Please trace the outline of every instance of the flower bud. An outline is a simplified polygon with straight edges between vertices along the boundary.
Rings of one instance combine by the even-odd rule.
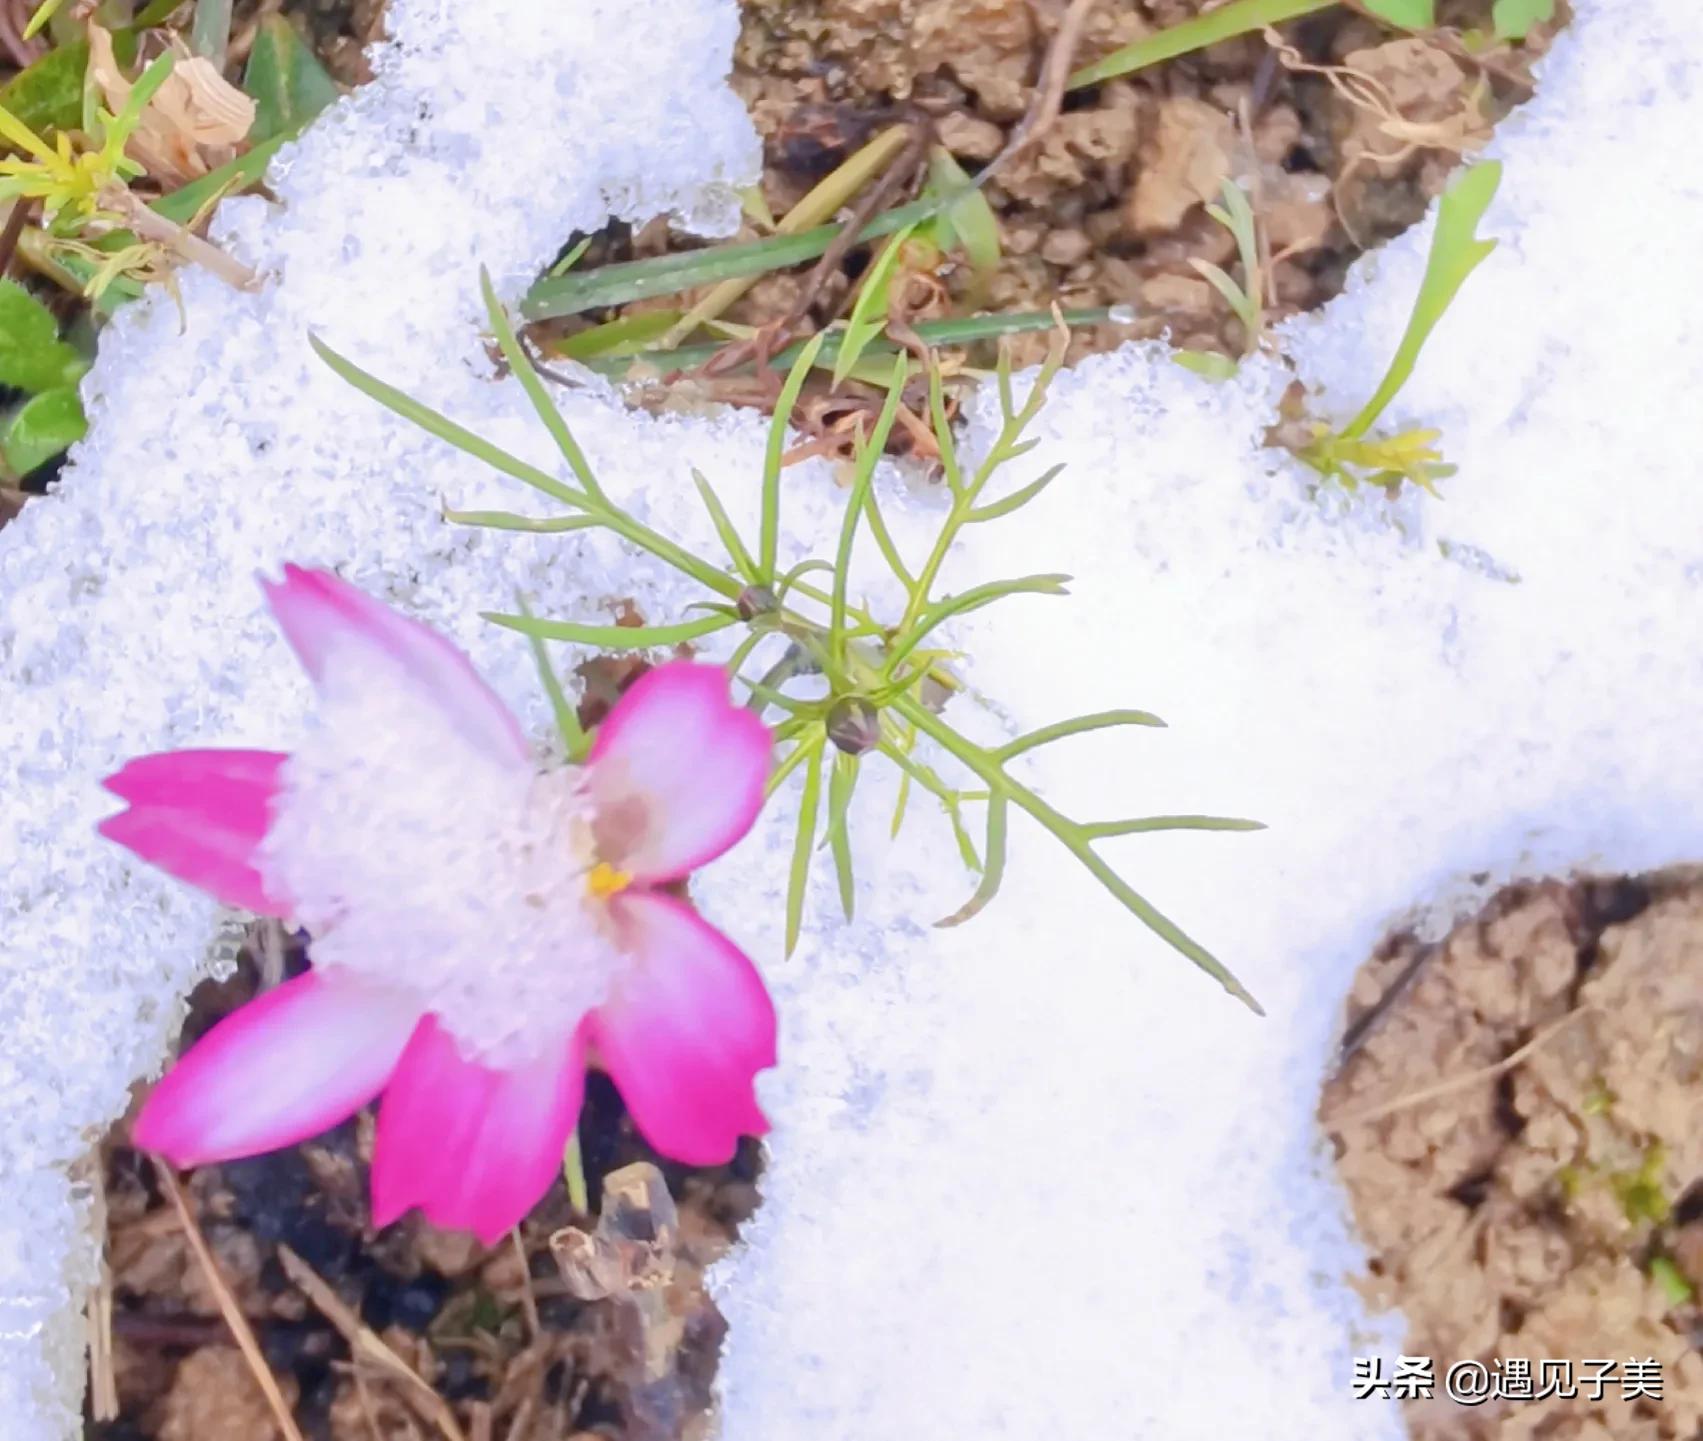
[[[852,755],[860,755],[876,745],[880,737],[879,712],[873,703],[860,695],[841,699],[830,710],[827,727],[828,737],[840,751]]]

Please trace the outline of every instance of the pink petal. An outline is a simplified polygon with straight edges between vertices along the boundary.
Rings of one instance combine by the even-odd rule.
[[[754,1095],[754,1075],[776,1062],[776,1018],[773,1004],[755,967],[737,947],[686,904],[660,894],[633,890],[609,902],[630,964],[611,997],[591,1015],[589,1041],[617,1086],[639,1130],[660,1153],[690,1165],[716,1165],[732,1159],[740,1135],[763,1135],[769,1127]]]
[[[414,1205],[441,1229],[472,1231],[487,1246],[520,1223],[560,1173],[565,1147],[580,1111],[584,1074],[583,1045],[576,1034],[543,1060],[512,1070],[496,1070],[463,1059],[451,1034],[429,1015],[418,1024],[380,1106],[371,1179],[374,1224],[385,1227]]]
[[[725,852],[745,834],[759,812],[772,761],[772,739],[767,728],[751,711],[732,705],[727,677],[719,666],[672,661],[647,672],[623,696],[600,727],[588,758],[591,788],[599,809],[597,836],[604,859],[648,885],[677,879]]]
[[[287,639],[316,685],[322,681],[330,653],[348,645],[401,664],[428,699],[440,706],[470,743],[488,752],[530,759],[524,735],[513,715],[477,672],[468,657],[437,631],[389,607],[330,572],[286,565],[281,584],[261,579],[270,605]]]
[[[290,1146],[336,1125],[376,1096],[389,1078],[418,1019],[418,1010],[400,997],[344,976],[311,970],[260,995],[217,1024],[181,1058],[149,1095],[132,1129],[133,1143],[182,1167],[250,1156]]]
[[[104,782],[107,789],[130,803],[131,808],[101,822],[98,832],[168,873],[208,892],[223,902],[262,914],[281,915],[288,909],[281,898],[269,897],[253,858],[270,824],[270,807],[279,785],[279,770],[288,757],[280,753],[242,750],[189,750],[150,755],[134,760]]]

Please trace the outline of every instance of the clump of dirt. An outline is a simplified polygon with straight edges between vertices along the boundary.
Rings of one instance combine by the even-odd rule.
[[[726,1325],[705,1287],[705,1269],[726,1252],[757,1205],[761,1147],[748,1139],[729,1166],[692,1170],[661,1159],[637,1135],[613,1086],[595,1073],[589,1080],[580,1134],[593,1218],[577,1214],[560,1179],[512,1238],[488,1250],[467,1236],[436,1231],[414,1214],[378,1233],[370,1223],[367,1180],[374,1126],[370,1110],[312,1142],[268,1156],[200,1168],[184,1188],[222,1277],[256,1335],[268,1365],[306,1441],[375,1441],[507,1437],[517,1441],[693,1441],[708,1434],[714,1378]],[[111,1304],[110,1375],[118,1415],[88,1422],[91,1441],[273,1441],[281,1434],[252,1369],[240,1353],[153,1165],[126,1145],[122,1125],[103,1149]],[[246,949],[234,977],[199,988],[184,1035],[186,1045],[271,979],[303,969],[302,950]],[[415,1376],[375,1357],[364,1328]]]
[[[1490,0],[1445,0],[1436,35],[1404,38],[1341,5],[1285,27],[1282,47],[1255,33],[1066,96],[1064,111],[1039,142],[1007,165],[986,188],[1001,227],[1004,256],[991,280],[949,271],[940,313],[1127,306],[1136,320],[1078,333],[1070,359],[1140,336],[1167,334],[1180,346],[1239,354],[1247,339],[1223,298],[1194,266],[1197,261],[1233,269],[1236,242],[1205,210],[1232,176],[1248,187],[1272,258],[1268,321],[1316,307],[1338,292],[1356,254],[1416,222],[1457,165],[1532,88],[1531,69],[1567,13],[1514,46],[1470,49],[1458,34],[1489,27]],[[880,128],[901,119],[923,126],[971,172],[1001,153],[1024,115],[1065,7],[1020,0],[744,0],[734,80],[765,143],[764,199],[777,217]],[[1207,9],[1205,0],[1103,1],[1090,10],[1075,63],[1084,65]],[[727,315],[755,327],[789,312],[804,277],[766,276]],[[675,243],[660,224],[593,249],[581,264],[655,253]],[[833,318],[869,255],[859,249],[811,306],[818,326]],[[1046,336],[1013,337],[1018,362],[1039,360]],[[632,310],[678,304],[663,297]]]
[[[1703,871],[1636,879],[1512,887],[1434,948],[1399,937],[1365,965],[1353,987],[1346,1059],[1325,1089],[1320,1110],[1372,1262],[1363,1289],[1374,1305],[1400,1305],[1408,1318],[1407,1354],[1433,1358],[1438,1383],[1451,1362],[1557,1361],[1658,1362],[1657,1395],[1636,1394],[1621,1375],[1601,1391],[1466,1406],[1436,1397],[1407,1401],[1407,1421],[1415,1438],[1676,1441],[1703,1433],[1703,1310],[1695,1297],[1703,1276],[1703,932]]]

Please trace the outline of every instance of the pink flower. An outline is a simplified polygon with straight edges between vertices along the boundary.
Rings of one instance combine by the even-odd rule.
[[[385,1226],[415,1205],[442,1228],[473,1230],[488,1244],[522,1219],[550,1185],[579,1112],[587,1063],[609,1071],[642,1133],[660,1152],[692,1165],[728,1161],[739,1137],[768,1129],[752,1089],[756,1073],[775,1064],[775,1010],[751,961],[689,906],[658,889],[727,851],[752,825],[773,757],[768,729],[733,703],[720,668],[676,661],[647,672],[602,724],[584,766],[538,771],[516,720],[453,644],[326,572],[291,567],[266,592],[275,617],[316,686],[320,703],[308,739],[293,753],[201,749],[140,757],[105,782],[130,808],[102,823],[101,833],[226,903],[298,922],[311,936],[312,969],[256,998],[213,1028],[152,1091],[134,1126],[135,1143],[185,1167],[285,1148],[337,1124],[381,1093],[372,1176],[374,1223]]]

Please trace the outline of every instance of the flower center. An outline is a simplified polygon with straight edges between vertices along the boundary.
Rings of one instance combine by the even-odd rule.
[[[607,862],[599,860],[588,875],[586,882],[589,893],[597,900],[606,900],[628,888],[634,879],[630,873],[616,869]]]
[[[539,774],[526,762],[478,751],[402,670],[357,653],[329,658],[316,725],[288,762],[259,861],[268,883],[292,900],[295,919],[309,931],[314,965],[328,972],[340,968],[403,991],[455,1035],[466,1058],[492,1065],[521,1064],[565,1043],[586,1013],[603,1000],[622,960],[603,903],[632,879],[598,858],[593,835],[594,806],[581,769],[566,767]]]

